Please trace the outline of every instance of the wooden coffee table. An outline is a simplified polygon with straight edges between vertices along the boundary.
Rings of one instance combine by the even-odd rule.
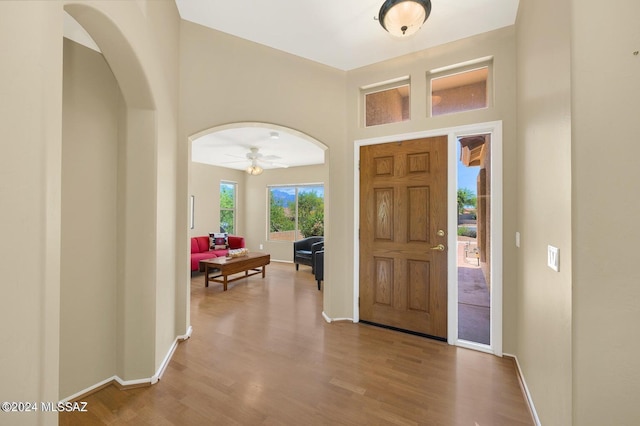
[[[205,273],[205,287],[209,287],[209,282],[215,282],[222,283],[224,291],[227,291],[227,283],[261,273],[263,279],[265,277],[266,265],[270,263],[270,255],[265,253],[255,252],[250,252],[246,255],[241,257],[229,258],[221,257],[203,260],[199,262]],[[246,273],[242,276],[231,279],[227,277],[241,272]],[[219,273],[210,277],[210,273]]]

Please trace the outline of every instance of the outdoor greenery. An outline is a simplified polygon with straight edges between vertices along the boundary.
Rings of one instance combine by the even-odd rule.
[[[226,232],[230,234],[235,234],[235,184],[221,183],[220,188],[220,227],[222,232]]]
[[[317,236],[324,236],[324,199],[318,195],[316,191],[312,191],[310,192],[300,193],[298,196],[299,222],[299,228],[304,237]]]
[[[465,236],[475,238],[477,237],[477,231],[474,229],[469,228],[464,226],[460,226],[457,231],[457,235],[460,236]]]
[[[296,222],[296,212],[298,217],[298,227],[302,237],[317,236],[324,236],[324,199],[314,190],[297,192],[297,205],[295,198],[287,203],[286,207],[280,204],[278,199],[274,195],[274,191],[270,192],[270,232],[279,232],[295,230]]]
[[[293,206],[293,214],[291,211],[285,212],[285,207],[280,205],[272,192],[270,192],[270,232],[280,232],[294,230],[295,228],[295,202]]]
[[[470,189],[466,188],[459,188],[457,192],[457,204],[458,214],[460,215],[464,213],[464,209],[468,206],[472,207],[476,207],[477,199],[474,193]]]

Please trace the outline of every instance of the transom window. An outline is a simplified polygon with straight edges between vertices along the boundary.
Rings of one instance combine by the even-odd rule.
[[[410,83],[408,78],[403,78],[399,81],[395,81],[390,83],[381,83],[377,85],[365,87],[361,90],[364,94],[365,114],[365,127],[405,121],[410,119]]]
[[[485,108],[489,106],[490,65],[481,66],[475,65],[476,66],[446,71],[446,75],[441,74],[430,79],[430,85],[431,115],[435,116]]]

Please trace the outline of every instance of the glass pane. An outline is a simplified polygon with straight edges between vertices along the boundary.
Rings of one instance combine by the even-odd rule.
[[[324,185],[309,185],[307,186],[273,187],[269,188],[269,212],[270,216],[269,227],[269,240],[280,241],[295,241],[310,236],[324,236]]]
[[[311,186],[307,187],[298,187],[298,225],[302,238],[313,236],[324,236],[324,191],[322,186]]]
[[[477,69],[433,79],[431,81],[431,94],[432,116],[436,116],[446,114],[483,108],[488,106],[487,84],[488,74],[488,67],[485,67]]]
[[[221,182],[220,187],[220,232],[226,232],[230,234],[235,234],[235,219],[236,197],[236,183]]]
[[[490,227],[491,205],[491,184],[490,135],[486,134],[459,138],[458,151],[458,245],[457,249],[458,291],[458,337],[463,340],[490,345],[490,317],[491,301],[490,297],[491,281],[490,259],[491,255]]]
[[[410,119],[410,101],[409,91],[410,86],[408,84],[385,90],[365,94],[365,126],[370,126],[405,121]]]
[[[295,229],[296,203],[296,191],[295,187],[274,187],[269,189],[269,196],[270,206],[269,240],[284,241],[294,241],[297,239]]]
[[[231,209],[235,208],[235,184],[230,183],[226,183],[222,182],[220,186],[220,208]]]
[[[221,210],[220,215],[220,232],[226,232],[230,234],[235,234],[235,212],[232,210]]]

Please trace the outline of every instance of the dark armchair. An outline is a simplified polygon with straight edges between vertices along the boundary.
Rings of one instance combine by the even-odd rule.
[[[293,243],[293,257],[296,268],[297,271],[300,264],[307,265],[312,267],[312,272],[314,272],[314,253],[324,248],[324,237],[320,236],[315,236],[313,237],[308,237]]]
[[[314,272],[318,287],[318,290],[321,290],[321,281],[323,281],[324,267],[324,247],[323,249],[315,252],[314,264],[315,270]]]

